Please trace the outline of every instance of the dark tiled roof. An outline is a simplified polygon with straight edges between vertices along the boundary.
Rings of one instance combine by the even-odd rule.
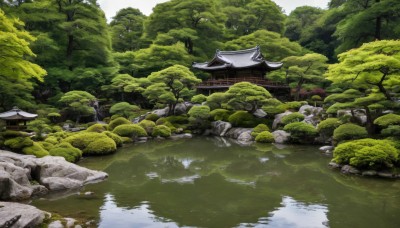
[[[214,57],[210,62],[200,63],[193,63],[193,68],[194,68],[206,71],[210,71],[226,69],[239,69],[257,67],[262,67],[268,70],[273,70],[278,69],[282,66],[282,62],[270,62],[265,60],[260,50],[259,46],[250,49],[235,51],[219,51],[218,49]]]

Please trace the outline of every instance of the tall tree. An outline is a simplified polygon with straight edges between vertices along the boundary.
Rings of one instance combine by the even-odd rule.
[[[317,21],[321,17],[324,12],[324,10],[315,7],[307,6],[297,7],[297,8],[291,12],[286,21],[286,25],[285,36],[289,38],[292,41],[298,41],[303,39],[305,33],[307,33]]]

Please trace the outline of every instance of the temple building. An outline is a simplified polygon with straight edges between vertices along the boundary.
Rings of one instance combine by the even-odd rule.
[[[219,92],[227,90],[232,85],[236,83],[246,81],[264,87],[275,96],[281,97],[290,95],[290,87],[285,84],[273,82],[266,78],[267,73],[271,71],[280,69],[284,63],[278,62],[271,62],[264,59],[259,46],[250,49],[235,51],[223,51],[217,50],[215,56],[211,61],[203,63],[193,63],[192,67],[199,70],[210,73],[211,77],[197,86],[198,92],[205,94],[210,94],[214,92]]]
[[[0,113],[0,119],[5,120],[6,124],[6,129],[9,130],[26,130],[27,126],[27,121],[35,119],[38,115],[36,114],[29,113],[22,110],[17,107],[12,107],[14,108],[4,113]]]

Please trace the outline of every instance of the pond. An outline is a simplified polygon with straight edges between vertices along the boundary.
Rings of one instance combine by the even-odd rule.
[[[270,144],[254,144],[247,146],[242,146],[223,138],[213,137],[197,137],[192,139],[153,141],[122,148],[115,155],[85,158],[79,165],[107,172],[110,176],[106,181],[86,186],[78,192],[71,192],[34,200],[32,204],[40,209],[61,214],[66,217],[80,218],[94,221],[92,226],[105,227],[286,227],[400,227],[400,182],[396,181],[344,175],[329,169],[327,165],[331,158],[318,151],[318,147],[310,146],[277,146]]]

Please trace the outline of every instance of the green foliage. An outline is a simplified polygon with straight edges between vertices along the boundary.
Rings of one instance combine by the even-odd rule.
[[[304,143],[307,142],[314,141],[314,138],[317,134],[318,133],[316,129],[312,125],[302,122],[295,122],[293,123],[288,124],[284,127],[284,131],[289,132],[291,135],[291,140],[294,142]]]
[[[33,142],[33,144],[32,146],[24,147],[22,150],[23,153],[27,155],[33,155],[39,158],[49,155],[49,152],[42,147],[37,142]]]
[[[203,95],[204,94],[200,94],[193,96],[191,100],[191,102],[197,104],[201,104],[207,100],[207,96]]]
[[[267,125],[263,124],[260,124],[256,126],[253,130],[251,134],[252,137],[256,138],[258,134],[262,132],[267,131],[267,132],[270,131],[269,127]]]
[[[76,116],[76,121],[78,124],[81,117],[82,116],[86,116],[95,115],[93,107],[91,107],[91,105],[96,99],[94,96],[87,92],[83,91],[71,91],[66,93],[61,97],[60,102],[65,104],[66,106],[66,110],[72,114]]]
[[[216,121],[220,120],[221,121],[228,121],[229,116],[233,114],[232,111],[231,111],[224,109],[215,109],[210,112],[210,117],[211,115],[212,120]]]
[[[40,142],[37,142],[41,147],[48,151],[50,151],[53,147],[54,149],[55,145],[51,143],[43,141],[38,141]]]
[[[229,122],[235,127],[241,127],[250,128],[255,127],[258,123],[259,121],[251,114],[245,111],[236,111],[236,112],[229,116],[228,121]]]
[[[208,106],[204,105],[200,106],[194,106],[189,110],[188,115],[190,116],[189,118],[189,122],[190,126],[194,129],[205,129],[209,127],[210,125],[209,119],[210,115],[210,109]]]
[[[74,147],[83,151],[83,155],[88,155],[92,154],[94,155],[107,154],[112,153],[116,151],[116,143],[110,138],[106,134],[94,132],[88,132],[82,131],[84,132],[79,132],[72,135],[66,138],[65,138],[63,142],[68,142]]]
[[[49,121],[46,119],[35,119],[37,120],[33,120],[28,123],[28,129],[33,131],[36,133],[36,137],[40,139],[42,138],[42,134],[51,132],[52,129],[51,128],[47,123]]]
[[[349,123],[341,125],[339,127],[335,129],[333,135],[333,139],[338,142],[345,140],[353,140],[357,139],[366,138],[368,135],[367,131],[365,128],[355,124]]]
[[[157,114],[151,113],[145,116],[147,117],[144,119],[149,120],[155,122],[156,121],[160,118]]]
[[[293,112],[295,113],[292,113],[286,116],[282,117],[281,121],[284,125],[295,122],[299,122],[303,121],[305,117],[304,116],[304,115],[298,112]]]
[[[381,131],[382,135],[388,137],[400,137],[400,125],[390,125],[390,126],[386,128]]]
[[[343,143],[337,146],[334,151],[333,155],[334,155],[333,161],[340,164],[349,164],[354,166],[358,168],[367,169],[377,169],[388,168],[392,167],[394,163],[398,161],[398,150],[394,147],[393,147],[391,142],[387,140],[381,140],[369,139],[367,138]]]
[[[264,131],[260,132],[255,138],[256,143],[257,142],[264,143],[273,143],[275,141],[274,138],[273,134],[268,131]]]
[[[144,128],[137,124],[124,124],[117,126],[112,132],[122,137],[131,137],[129,138],[143,137],[147,136],[146,130]]]
[[[340,123],[339,119],[335,118],[327,118],[319,123],[317,127],[318,132],[323,135],[329,137],[333,136],[333,133],[336,128],[340,126],[341,123]]]
[[[87,132],[95,132],[100,133],[106,131],[107,125],[96,123],[98,124],[95,124],[91,126],[86,129]]]
[[[4,145],[12,149],[16,150],[20,150],[24,148],[24,147],[28,147],[33,146],[34,142],[28,137],[15,137],[17,138],[13,138],[5,140]]]
[[[400,123],[400,115],[394,114],[388,114],[381,116],[374,120],[374,124],[378,125],[383,128],[386,128],[390,126],[391,125],[399,125]]]
[[[300,41],[304,39],[311,28],[315,25],[317,21],[323,14],[324,10],[315,7],[307,6],[300,6],[293,10],[289,15],[286,21],[286,25],[285,36],[289,38],[292,41]]]
[[[48,136],[47,138],[46,136],[45,142],[55,145],[59,143],[59,139],[57,137],[53,136]]]
[[[116,114],[126,118],[128,118],[135,113],[141,109],[138,106],[129,104],[130,103],[124,102],[120,102],[115,104],[110,108],[110,112],[112,115]]]
[[[115,142],[117,147],[118,147],[122,146],[123,142],[122,138],[116,134],[112,132],[108,131],[105,131],[101,133],[103,134],[110,138]]]
[[[287,102],[278,106],[278,108],[283,108],[281,109],[295,111],[299,110],[300,107],[308,103],[304,101],[293,101],[291,102]]]
[[[155,137],[170,137],[171,135],[171,129],[168,127],[164,125],[158,125],[153,128],[152,136]]]
[[[226,101],[226,94],[222,92],[217,92],[213,93],[207,97],[207,103],[206,103],[210,108],[211,110],[215,109],[219,109],[222,108],[222,104]]]
[[[245,110],[251,112],[255,111],[267,102],[269,98],[272,98],[271,94],[264,88],[248,82],[241,82],[233,85],[229,89],[225,94],[226,103],[228,108],[235,110]]]
[[[113,130],[118,126],[125,124],[131,124],[131,122],[125,118],[121,117],[117,117],[117,118],[111,121],[108,126],[108,130],[112,131]]]
[[[69,162],[76,162],[80,159],[82,155],[82,151],[80,149],[73,147],[70,143],[66,142],[64,142],[57,145],[48,151],[51,156],[59,156],[63,157]]]
[[[150,120],[142,120],[139,124],[147,133],[149,136],[152,133],[153,129],[156,125],[155,122],[154,122]]]
[[[27,134],[23,132],[10,130],[7,130],[1,133],[3,135],[1,136],[5,138],[5,139],[9,138],[22,137],[26,137],[27,135]]]

